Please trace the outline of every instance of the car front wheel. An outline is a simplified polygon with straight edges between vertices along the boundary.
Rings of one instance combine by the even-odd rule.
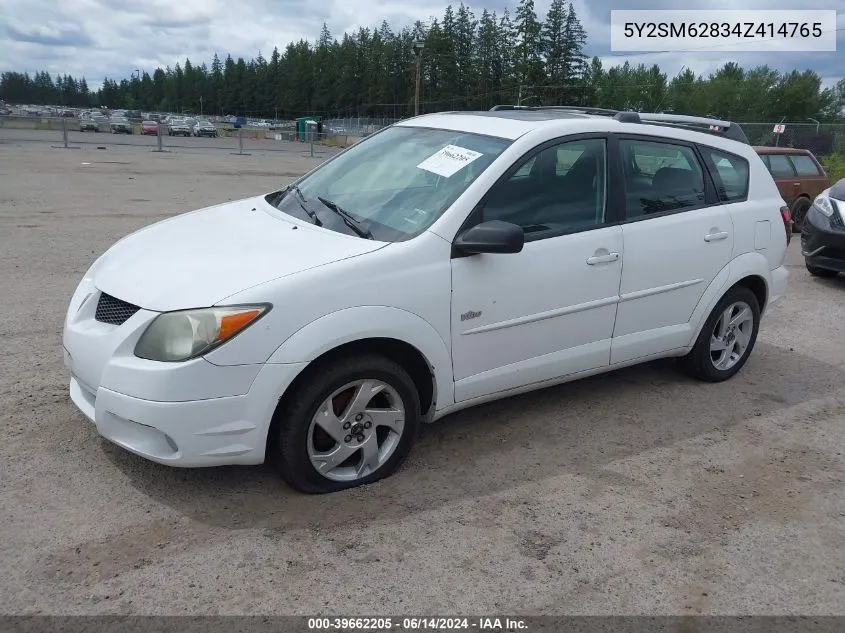
[[[684,368],[689,374],[701,380],[712,382],[719,382],[729,379],[739,371],[747,360],[755,344],[759,328],[760,318],[760,306],[755,294],[749,289],[743,286],[734,286],[719,302],[713,310],[705,323],[693,348],[681,361]]]
[[[813,203],[807,198],[801,197],[794,202],[790,211],[793,223],[793,233],[802,233],[805,216]]]
[[[271,448],[282,477],[294,488],[305,493],[327,493],[371,483],[389,475],[400,465],[409,452],[416,436],[420,418],[419,394],[413,380],[400,365],[385,357],[374,355],[365,355],[345,358],[317,367],[309,372],[276,412]]]

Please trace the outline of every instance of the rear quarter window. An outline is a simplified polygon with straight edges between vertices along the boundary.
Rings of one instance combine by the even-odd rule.
[[[749,162],[744,158],[707,147],[701,147],[702,152],[710,165],[719,197],[722,202],[738,201],[747,198],[749,185]]]
[[[798,176],[810,176],[815,177],[821,175],[817,165],[810,156],[800,154],[791,156],[791,159]]]

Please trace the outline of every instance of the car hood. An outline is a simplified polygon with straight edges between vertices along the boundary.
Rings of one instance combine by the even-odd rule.
[[[120,299],[152,311],[165,311],[213,305],[238,292],[275,279],[383,248],[386,243],[338,233],[309,224],[278,211],[260,196],[223,204],[176,216],[141,229],[117,242],[93,265],[90,274],[96,288]]]

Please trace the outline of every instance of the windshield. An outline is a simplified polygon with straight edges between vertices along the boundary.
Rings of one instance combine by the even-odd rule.
[[[495,159],[510,145],[511,141],[475,134],[435,129],[395,126],[365,139],[298,182],[301,196],[271,194],[270,198],[282,211],[304,218],[314,212],[328,228],[351,233],[348,223],[336,221],[329,206],[320,200],[331,202],[348,214],[376,239],[382,241],[400,241],[408,239],[426,230]],[[303,204],[308,215],[303,216]]]

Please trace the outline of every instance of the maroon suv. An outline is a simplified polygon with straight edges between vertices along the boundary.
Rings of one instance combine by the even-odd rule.
[[[803,149],[762,146],[754,148],[772,175],[782,197],[789,206],[793,223],[793,231],[797,233],[802,230],[804,219],[816,195],[830,186],[830,181],[824,169],[811,151]]]

